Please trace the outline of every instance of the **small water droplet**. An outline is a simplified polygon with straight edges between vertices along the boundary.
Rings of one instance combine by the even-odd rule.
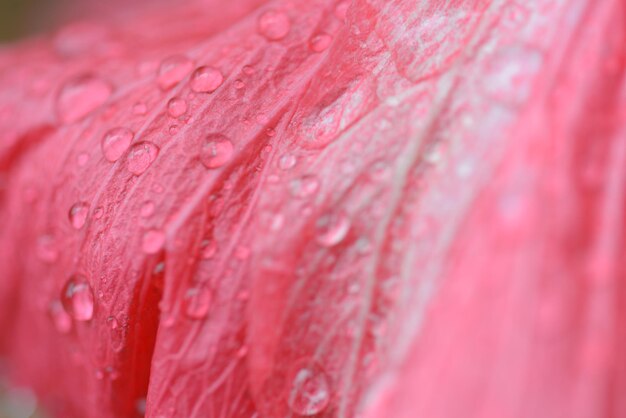
[[[107,131],[102,140],[101,146],[103,154],[109,162],[114,162],[121,157],[131,144],[134,134],[131,130],[123,127],[117,127]]]
[[[282,170],[288,170],[292,168],[296,165],[297,160],[296,157],[290,154],[285,154],[279,159],[278,164],[279,168]]]
[[[118,328],[119,327],[119,323],[115,317],[111,316],[110,315],[107,319],[110,329],[114,330]]]
[[[137,400],[135,405],[137,413],[143,416],[146,412],[146,399],[147,398],[143,397],[138,399]]]
[[[141,216],[145,218],[149,217],[153,214],[155,209],[155,203],[151,201],[147,201],[142,204],[140,211]]]
[[[184,304],[184,311],[187,316],[192,319],[202,319],[207,316],[212,302],[212,295],[211,290],[205,287],[193,288],[187,291],[183,302]]]
[[[132,174],[139,175],[144,173],[154,161],[157,157],[159,152],[159,148],[151,142],[141,142],[132,146],[128,155],[128,169]]]
[[[345,1],[341,1],[336,7],[335,10],[335,14],[338,19],[345,22],[347,17],[347,12],[350,5],[350,1],[348,0],[343,0]]]
[[[165,243],[165,234],[160,230],[152,229],[145,232],[142,239],[142,249],[144,253],[149,254],[154,254],[159,252],[163,247]]]
[[[242,346],[241,346],[237,352],[237,357],[242,358],[246,356],[248,352],[248,347],[244,345]]]
[[[176,55],[167,58],[162,61],[158,71],[157,82],[160,88],[164,90],[168,90],[177,84],[187,76],[193,70],[193,62],[188,58],[182,55]]]
[[[201,244],[201,257],[204,259],[209,259],[213,257],[216,253],[217,251],[217,245],[215,241],[209,240],[204,240]]]
[[[317,220],[316,225],[317,235],[316,239],[319,244],[326,247],[330,247],[338,244],[346,237],[350,227],[350,221],[347,215],[341,211],[337,213],[327,214],[322,216]]]
[[[212,93],[222,84],[224,79],[222,73],[216,68],[208,66],[204,66],[197,69],[192,75],[190,84],[193,91],[197,93]]]
[[[77,158],[78,165],[81,167],[85,166],[88,162],[90,158],[89,154],[85,153],[80,153]]]
[[[94,212],[94,218],[97,219],[101,219],[104,214],[104,209],[101,207],[97,207]]]
[[[83,75],[74,78],[65,83],[62,87],[56,99],[56,107],[57,113],[61,121],[65,123],[72,123],[80,120],[105,103],[112,93],[112,88],[108,83],[93,75]]]
[[[234,148],[232,142],[226,137],[220,134],[209,134],[201,152],[200,159],[204,166],[208,168],[220,168],[233,158]]]
[[[109,31],[103,26],[94,22],[80,21],[68,25],[60,29],[54,37],[54,48],[62,55],[73,56],[84,53],[93,48],[102,48],[105,46],[110,46],[108,37]]]
[[[248,65],[247,65],[242,68],[243,73],[247,75],[251,75],[254,74],[254,68],[252,66]]]
[[[170,116],[176,118],[186,113],[188,108],[187,103],[184,99],[176,97],[169,100],[167,107],[168,107],[168,112]]]
[[[268,10],[260,15],[257,26],[260,34],[270,41],[276,41],[284,38],[289,32],[291,28],[291,23],[289,18],[286,13],[273,10]]]
[[[147,108],[146,104],[142,102],[138,102],[133,105],[133,113],[136,115],[145,115],[147,112]]]
[[[158,275],[163,273],[165,270],[165,262],[159,262],[154,268],[153,273],[154,275]]]
[[[295,374],[291,382],[288,401],[289,406],[294,413],[304,416],[309,416],[318,414],[324,410],[328,405],[330,401],[330,387],[328,378],[323,370],[319,366],[311,365],[299,369]]]
[[[251,251],[248,247],[242,246],[238,246],[235,250],[235,257],[240,260],[246,260],[250,255]]]
[[[276,132],[275,129],[271,128],[267,128],[265,132],[268,137],[272,137],[274,136]]]
[[[107,366],[105,370],[109,377],[109,379],[114,381],[115,380],[119,379],[120,376],[120,372],[116,369],[111,366]]]
[[[92,290],[86,278],[81,275],[73,275],[68,280],[62,290],[61,295],[61,302],[66,312],[77,321],[87,321],[92,319],[94,310],[94,298]]]
[[[309,43],[310,49],[314,52],[321,52],[327,49],[330,45],[332,41],[332,37],[325,33],[321,33],[312,37]]]
[[[235,80],[233,84],[235,88],[239,90],[244,88],[245,87],[245,83],[242,80],[238,79],[236,80]]]
[[[37,242],[37,246],[36,253],[39,259],[42,261],[50,263],[56,261],[58,257],[59,253],[57,246],[56,241],[54,237],[50,235],[43,235],[38,238]]]
[[[72,326],[72,319],[64,309],[60,301],[53,301],[50,305],[49,310],[51,317],[55,327],[59,333],[66,334],[71,330]]]
[[[86,222],[89,211],[89,205],[85,202],[77,202],[70,208],[69,212],[68,217],[72,226],[77,230],[82,228]]]
[[[313,195],[318,191],[319,187],[319,181],[316,176],[312,175],[306,175],[299,178],[293,179],[290,184],[290,193],[295,197],[300,198],[304,198],[309,197]]]

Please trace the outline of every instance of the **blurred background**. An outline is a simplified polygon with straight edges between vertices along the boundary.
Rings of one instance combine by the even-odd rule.
[[[0,0],[0,44],[5,43],[22,38],[26,36],[51,30],[66,22],[96,16],[100,19],[104,16],[111,16],[123,14],[131,9],[135,9],[141,5],[150,7],[169,2],[177,3],[188,0],[62,0]]]

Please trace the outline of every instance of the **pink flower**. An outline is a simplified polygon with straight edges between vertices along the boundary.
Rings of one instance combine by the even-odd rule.
[[[533,0],[528,2],[472,0],[236,1],[205,0],[171,4],[112,19],[70,25],[54,33],[6,47],[0,53],[0,281],[0,348],[15,384],[32,386],[48,413],[60,417],[181,417],[324,417],[403,418],[614,417],[625,415],[623,346],[625,254],[626,98],[625,90],[626,10],[622,0]]]

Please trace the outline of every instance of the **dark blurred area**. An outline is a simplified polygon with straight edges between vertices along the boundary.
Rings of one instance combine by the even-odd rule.
[[[53,27],[58,20],[58,10],[65,7],[60,0],[0,0],[0,42],[4,42],[18,39],[31,34],[47,30]]]
[[[142,8],[153,8],[166,4],[178,4],[192,0],[0,0],[0,44],[57,28],[60,24],[83,19],[105,20],[130,14]]]

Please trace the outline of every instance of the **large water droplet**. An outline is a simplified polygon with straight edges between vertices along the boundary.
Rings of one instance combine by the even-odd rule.
[[[199,93],[211,93],[217,89],[223,82],[223,75],[218,69],[208,66],[204,66],[197,69],[192,75],[190,84],[193,91]]]
[[[290,192],[294,197],[301,198],[305,198],[311,196],[317,192],[319,188],[319,181],[316,176],[312,175],[306,175],[299,178],[292,180],[290,184]]]
[[[118,127],[110,130],[104,135],[101,146],[102,146],[102,150],[105,157],[109,162],[114,162],[120,158],[129,147],[134,136],[134,133],[129,129],[122,127]]]
[[[212,294],[209,288],[203,287],[198,288],[193,288],[188,290],[183,300],[184,306],[184,311],[187,316],[192,319],[204,319],[208,314],[212,300]]]
[[[89,211],[89,205],[85,202],[77,202],[69,209],[68,217],[72,226],[76,229],[81,229],[86,222]]]
[[[208,168],[220,168],[233,158],[234,148],[232,143],[228,138],[221,134],[209,134],[201,152],[200,158],[203,165]]]
[[[330,387],[328,378],[323,370],[317,366],[311,365],[299,369],[295,374],[291,382],[288,400],[289,406],[293,412],[299,415],[308,416],[315,415],[323,411],[328,405],[330,401]]]
[[[57,113],[61,121],[65,123],[73,123],[83,118],[106,102],[112,93],[112,88],[108,83],[97,77],[92,75],[84,75],[74,78],[65,83],[62,87],[56,99],[56,107]]]
[[[176,118],[186,113],[188,108],[187,103],[184,99],[176,97],[169,100],[167,107],[168,107],[168,112],[170,116]]]
[[[74,275],[67,281],[61,292],[61,302],[66,312],[77,321],[87,321],[92,319],[94,310],[94,298],[92,290],[86,278],[81,275]]]
[[[350,227],[350,221],[347,215],[341,211],[337,213],[327,214],[322,216],[317,220],[316,225],[317,234],[316,239],[319,244],[326,247],[330,247],[338,244],[346,237]]]
[[[321,52],[327,49],[330,45],[332,41],[332,37],[325,33],[320,33],[311,38],[309,45],[310,49],[314,52]]]
[[[260,34],[270,41],[276,41],[286,37],[291,28],[291,23],[289,18],[286,13],[272,10],[269,10],[260,15],[257,26]]]
[[[154,161],[158,155],[159,149],[157,146],[150,142],[141,142],[134,145],[131,149],[128,156],[128,170],[135,175],[140,175],[144,173]]]
[[[158,71],[157,82],[160,88],[164,90],[168,90],[177,84],[191,72],[193,68],[193,62],[187,57],[180,55],[176,55],[167,58],[162,61]]]
[[[142,249],[144,253],[149,254],[154,254],[159,252],[163,247],[165,243],[165,234],[160,230],[152,229],[145,232],[142,239]]]

